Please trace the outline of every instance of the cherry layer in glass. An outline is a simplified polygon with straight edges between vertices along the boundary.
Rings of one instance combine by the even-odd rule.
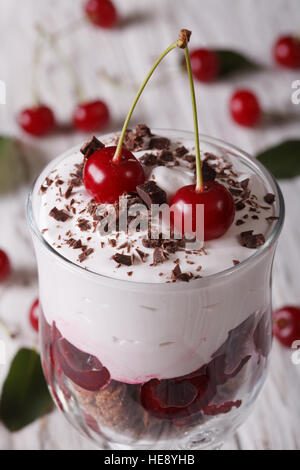
[[[153,244],[142,230],[133,234],[118,231],[102,236],[97,229],[101,216],[97,218],[97,205],[81,181],[83,156],[77,147],[52,162],[39,177],[28,200],[28,217],[37,256],[42,314],[40,321],[41,349],[44,372],[54,400],[72,424],[82,431],[101,447],[104,443],[112,448],[216,448],[246,419],[265,380],[271,345],[271,271],[277,241],[284,219],[284,207],[281,193],[272,176],[256,161],[243,152],[218,140],[201,136],[201,145],[204,179],[217,181],[231,192],[235,205],[235,218],[227,232],[217,239],[206,241],[203,249],[192,249],[181,242],[168,239]],[[193,135],[176,131],[151,131],[141,126],[127,136],[127,144],[142,164],[146,181],[154,181],[169,201],[179,188],[194,182]],[[105,145],[112,145],[116,136],[110,135],[100,139]],[[132,198],[143,199],[143,192],[122,196],[132,202]]]

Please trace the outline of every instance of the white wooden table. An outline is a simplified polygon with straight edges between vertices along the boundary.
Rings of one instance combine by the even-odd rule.
[[[192,45],[207,45],[237,48],[265,65],[265,70],[255,74],[237,77],[232,80],[210,86],[196,86],[201,132],[227,140],[252,153],[290,137],[300,137],[300,106],[291,105],[291,82],[300,78],[300,73],[273,69],[270,51],[275,37],[282,32],[299,32],[300,4],[299,0],[175,0],[115,0],[124,20],[120,31],[104,32],[84,24],[79,28],[62,35],[59,44],[70,57],[80,76],[88,97],[102,96],[109,104],[113,116],[109,131],[119,129],[133,97],[135,84],[140,82],[156,56],[172,41],[176,39],[179,28],[184,27],[193,30]],[[81,0],[49,0],[43,3],[32,0],[0,0],[0,79],[7,83],[7,105],[0,105],[0,132],[22,137],[24,146],[33,177],[47,161],[71,146],[84,140],[84,136],[73,132],[60,132],[45,139],[35,140],[22,136],[15,123],[15,114],[20,108],[31,104],[32,61],[36,38],[33,26],[37,21],[51,31],[59,30],[72,21],[81,18]],[[229,449],[300,449],[300,366],[292,363],[291,354],[274,343],[269,377],[252,415],[224,448]],[[4,379],[10,359],[21,345],[32,346],[37,340],[27,320],[29,306],[37,293],[37,281],[34,256],[25,221],[24,201],[29,187],[24,187],[0,200],[0,246],[8,251],[14,266],[14,276],[9,285],[0,285],[0,315],[11,328],[20,331],[17,340],[10,340],[1,329],[0,338],[5,341],[7,352],[7,365],[0,367],[0,382]],[[186,79],[178,71],[178,50],[162,65],[161,80],[155,79],[145,94],[135,113],[133,123],[145,122],[154,127],[192,129],[192,116]],[[300,178],[281,184],[287,207],[287,216],[276,259],[274,273],[274,307],[289,303],[300,303],[299,277],[300,269],[300,216],[299,212]],[[16,434],[9,434],[0,423],[0,449],[88,449],[93,447],[75,432],[56,411]],[[255,130],[242,130],[229,120],[227,103],[232,90],[239,85],[252,87],[258,94],[265,109],[298,114],[298,118],[280,125],[265,124]],[[54,107],[62,123],[68,122],[75,100],[68,74],[57,63],[53,53],[46,51],[42,61],[39,79],[43,99]],[[104,78],[101,69],[124,82],[117,88]]]

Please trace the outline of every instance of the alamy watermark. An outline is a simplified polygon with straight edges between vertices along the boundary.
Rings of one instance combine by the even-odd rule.
[[[291,100],[293,104],[298,105],[300,104],[300,80],[296,80],[292,82],[292,89],[295,91],[293,91],[291,96]]]
[[[190,250],[198,250],[202,248],[204,244],[204,204],[193,205],[185,204],[184,213],[178,212],[175,207],[167,204],[152,204],[150,208],[141,203],[130,204],[130,199],[125,197],[121,197],[117,206],[113,204],[100,206],[97,210],[97,215],[100,220],[98,227],[98,231],[101,237],[109,235],[116,232],[124,232],[130,235],[137,233],[147,233],[150,240],[164,239],[185,240],[185,247]]]

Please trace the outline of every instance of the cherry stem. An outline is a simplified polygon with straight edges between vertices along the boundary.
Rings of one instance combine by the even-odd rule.
[[[74,84],[74,89],[79,101],[81,102],[85,101],[85,93],[84,93],[78,78],[74,69],[70,61],[61,51],[57,44],[57,40],[54,34],[48,33],[41,25],[37,24],[36,29],[40,36],[44,38],[52,48],[57,57],[69,72],[71,79]]]
[[[197,176],[196,183],[196,192],[202,192],[204,189],[202,170],[200,149],[199,136],[198,121],[196,101],[194,83],[191,66],[190,56],[187,44],[184,49],[187,69],[188,73],[190,86],[192,105],[193,110],[194,128],[195,140],[196,162],[196,172]]]
[[[40,41],[36,44],[34,53],[33,64],[32,86],[32,94],[33,98],[34,106],[38,107],[40,103],[39,89],[38,84],[39,80],[38,78],[39,68],[41,60],[43,49],[43,45]]]
[[[160,56],[156,61],[150,70],[145,79],[136,96],[128,114],[124,123],[119,140],[117,148],[115,154],[113,158],[113,162],[116,163],[120,162],[121,158],[123,144],[127,129],[134,110],[139,99],[147,84],[154,72],[158,66],[168,53],[177,47],[183,48],[184,42],[180,36],[178,40],[170,45]]]

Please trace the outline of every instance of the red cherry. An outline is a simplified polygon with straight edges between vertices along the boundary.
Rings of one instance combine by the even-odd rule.
[[[103,101],[99,100],[83,103],[78,104],[75,110],[73,117],[73,122],[75,127],[81,131],[86,132],[92,132],[100,130],[104,128],[108,124],[110,116],[108,107]]]
[[[117,201],[120,196],[125,193],[135,191],[137,186],[144,183],[145,177],[143,169],[141,165],[131,152],[123,148],[120,161],[114,163],[113,158],[117,147],[113,146],[102,148],[96,152],[88,159],[84,169],[84,183],[87,190],[94,198],[99,203],[113,203]]]
[[[42,136],[50,132],[54,128],[55,122],[55,118],[53,113],[51,109],[47,106],[39,105],[39,106],[22,110],[18,117],[18,122],[21,128],[28,133],[32,135],[37,137]]]
[[[38,332],[39,328],[39,312],[40,314],[39,305],[39,299],[36,299],[34,303],[32,305],[30,310],[30,314],[29,316],[30,322],[34,330]]]
[[[6,279],[9,275],[11,271],[11,267],[9,259],[7,255],[4,251],[0,249],[0,282]]]
[[[300,308],[295,307],[291,306],[286,306],[276,311],[273,315],[273,334],[280,342],[283,346],[290,348],[294,341],[300,340]]]
[[[262,113],[261,107],[259,102],[256,96],[251,91],[245,90],[239,90],[233,94],[230,103],[230,110],[233,120],[237,123],[242,126],[248,127],[252,127],[256,125],[261,117]]]
[[[212,82],[218,77],[220,70],[220,60],[218,56],[214,51],[207,49],[197,49],[190,53],[191,66],[193,75],[196,80],[207,83]]]
[[[109,0],[88,0],[85,6],[85,11],[90,21],[97,26],[105,28],[112,28],[117,25],[118,17],[117,12],[115,7],[113,3]]]
[[[295,69],[300,68],[300,39],[299,39],[290,35],[288,36],[283,36],[278,39],[275,44],[273,53],[276,62],[280,65],[287,68]]]
[[[86,390],[93,391],[98,391],[110,382],[110,375],[108,371],[100,362],[97,358],[89,354],[82,352],[66,340],[67,339],[59,338],[53,345],[54,362],[58,362],[64,374],[80,387]]]
[[[153,379],[141,386],[140,397],[142,405],[148,412],[157,417],[165,419],[176,419],[191,416],[198,412],[202,407],[207,405],[209,401],[208,395],[208,378],[204,375],[192,375],[175,379],[163,380]]]
[[[182,217],[182,235],[185,231],[184,222],[188,222],[188,226],[192,227],[192,231],[196,233],[196,215],[197,217],[196,207],[199,203],[204,205],[204,240],[209,240],[219,238],[226,232],[233,222],[235,213],[235,207],[232,195],[223,185],[215,182],[205,182],[203,192],[195,192],[196,185],[191,185],[180,188],[172,198],[170,202],[170,205],[174,211],[174,217],[175,223]]]

